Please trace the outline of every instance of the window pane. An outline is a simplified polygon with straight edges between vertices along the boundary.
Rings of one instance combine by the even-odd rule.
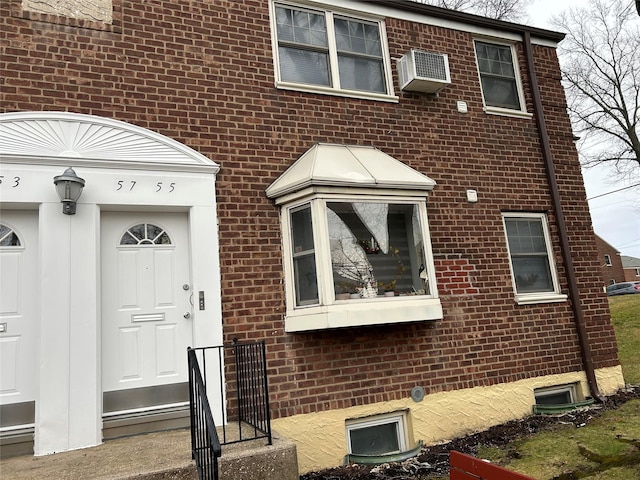
[[[171,240],[169,236],[162,228],[152,224],[138,224],[125,232],[120,241],[120,245],[171,245]]]
[[[315,85],[330,86],[328,59],[328,54],[322,52],[318,52],[285,47],[279,47],[280,76],[283,81]]]
[[[483,93],[486,105],[489,106],[514,109],[520,109],[520,103],[518,95],[517,85],[515,80],[511,80],[487,76],[483,76],[481,79]]]
[[[540,220],[518,219],[509,219],[506,221],[509,243],[509,247],[512,255],[521,254],[541,253],[546,255],[546,244]]]
[[[560,392],[535,396],[536,404],[539,405],[559,405],[572,403],[571,396],[569,391]]]
[[[295,285],[296,306],[318,303],[318,294],[313,233],[311,211],[310,206],[305,207],[291,212],[291,234],[293,242],[293,262]]]
[[[279,42],[288,42],[327,47],[327,42],[326,25],[324,15],[306,11],[280,7],[276,7],[276,13],[277,33]]]
[[[427,273],[425,269],[424,246],[416,205],[408,205],[366,202],[358,203],[340,203],[336,202],[327,204],[327,215],[335,294],[357,294],[361,297],[368,298],[385,295],[385,290],[392,295],[412,295],[428,293]]]
[[[294,249],[294,254],[300,253],[314,249],[312,226],[311,210],[309,206],[292,212],[291,217],[292,233]]]
[[[369,427],[354,429],[350,430],[350,435],[351,453],[357,455],[381,455],[389,453],[399,452],[400,448],[398,436],[398,422],[393,422]]]
[[[296,306],[318,303],[318,296],[317,279],[314,254],[310,254],[294,258],[294,270],[296,297]]]
[[[339,71],[341,88],[353,90],[357,90],[384,93],[386,91],[382,61],[356,57],[339,56]]]
[[[513,268],[516,282],[516,289],[518,293],[546,292],[553,291],[553,285],[547,257],[512,257]]]
[[[0,224],[0,246],[20,246],[20,241],[17,235],[13,232],[11,228],[5,225]]]
[[[336,36],[336,43],[338,52],[349,52],[377,56],[381,56],[381,45],[378,25],[365,23],[336,17],[334,21]]]

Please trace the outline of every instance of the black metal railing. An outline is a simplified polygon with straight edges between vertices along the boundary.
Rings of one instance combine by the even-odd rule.
[[[188,361],[190,396],[192,457],[195,461],[199,480],[218,480],[218,459],[221,455],[221,447],[210,407],[205,385],[194,349],[188,348]]]
[[[272,442],[272,438],[268,392],[268,386],[266,362],[266,350],[264,341],[253,343],[239,343],[235,340],[232,346],[234,351],[238,413],[238,426],[240,441],[244,438],[251,439],[266,438],[270,446]],[[249,426],[249,437],[244,433]]]
[[[243,442],[265,438],[270,445],[272,441],[266,361],[266,350],[264,341],[242,343],[235,340],[232,345],[192,348],[187,349],[190,375],[190,393],[192,448],[199,474],[202,468],[200,479],[217,479],[217,459],[220,455],[221,445]],[[211,405],[210,401],[214,397],[220,399],[219,405]],[[219,420],[219,424],[216,429],[213,411]],[[198,465],[199,455],[206,464]]]

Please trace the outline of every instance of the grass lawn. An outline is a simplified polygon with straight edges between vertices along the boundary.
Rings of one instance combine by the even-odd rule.
[[[609,300],[612,317],[612,321],[616,334],[619,352],[619,359],[621,363],[624,376],[626,383],[635,385],[640,384],[640,295],[625,295],[610,297]]]
[[[570,424],[515,442],[504,449],[484,449],[479,456],[501,464],[512,470],[528,475],[538,480],[571,480],[579,478],[586,480],[640,480],[640,400],[631,400],[617,409],[605,412],[601,417],[578,429]],[[610,298],[610,307],[619,350],[619,356],[626,384],[640,384],[640,295],[626,295]]]

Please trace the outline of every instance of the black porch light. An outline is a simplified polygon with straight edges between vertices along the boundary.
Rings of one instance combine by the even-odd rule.
[[[77,176],[72,167],[68,167],[62,175],[55,176],[53,180],[58,195],[63,205],[63,213],[67,215],[74,215],[76,212],[76,203],[82,193],[85,184],[85,180]]]

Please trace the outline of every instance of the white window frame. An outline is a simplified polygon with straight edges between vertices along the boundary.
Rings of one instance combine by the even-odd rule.
[[[609,254],[605,254],[604,257],[605,257],[605,261],[604,265],[609,267],[612,266],[611,256]]]
[[[435,273],[429,230],[425,197],[365,195],[365,197],[346,194],[335,194],[319,193],[291,203],[282,203],[281,218],[283,241],[286,301],[285,332],[307,331],[358,326],[439,320],[443,318],[441,302],[438,296]],[[424,244],[424,254],[429,294],[360,299],[351,301],[335,299],[326,206],[330,202],[362,202],[363,200],[375,202],[400,203],[417,205]],[[296,305],[294,282],[293,249],[291,234],[290,213],[306,204],[310,204],[312,216],[314,245],[317,277],[319,302],[312,305]]]
[[[398,426],[397,431],[397,437],[399,450],[391,452],[387,452],[379,455],[393,454],[407,451],[409,443],[409,437],[407,415],[407,411],[402,411],[346,420],[346,437],[348,454],[353,454],[351,446],[351,432],[355,430],[389,424],[395,424]],[[355,455],[368,455],[359,453]]]
[[[506,245],[509,257],[509,264],[512,282],[516,303],[520,305],[543,303],[563,302],[567,300],[567,295],[561,293],[559,283],[550,236],[547,217],[544,213],[516,212],[503,212],[502,215]],[[506,222],[510,218],[538,219],[541,224],[544,237],[548,264],[550,270],[552,285],[552,290],[541,292],[534,292],[518,293],[510,248]]]
[[[398,102],[399,97],[394,94],[393,79],[386,31],[384,19],[379,17],[337,8],[330,10],[311,2],[294,2],[274,0],[270,0],[271,31],[276,88],[282,89],[317,93],[322,94],[371,99],[390,102]],[[282,81],[280,71],[279,47],[277,35],[276,10],[277,4],[289,7],[312,11],[324,15],[327,29],[329,60],[329,73],[332,86],[325,86]],[[340,83],[338,65],[338,57],[334,26],[334,15],[348,17],[356,21],[378,24],[382,52],[384,81],[387,93],[380,93],[346,89],[340,88]]]
[[[484,111],[488,114],[519,117],[524,118],[531,118],[532,114],[526,111],[526,103],[523,90],[523,86],[520,72],[517,52],[513,43],[497,40],[493,38],[475,37],[473,41],[474,56],[475,58],[479,84],[484,107]],[[511,55],[515,78],[516,86],[520,108],[514,109],[487,105],[482,85],[482,77],[476,49],[476,42],[480,42],[503,47],[509,47],[511,51]]]

